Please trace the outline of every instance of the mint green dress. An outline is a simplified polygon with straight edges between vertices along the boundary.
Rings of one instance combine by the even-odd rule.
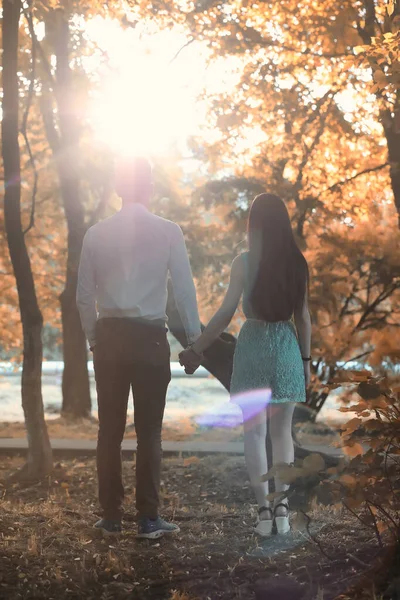
[[[255,318],[249,302],[250,288],[249,284],[248,253],[243,253],[242,257],[245,264],[245,282],[243,294],[243,309],[246,319],[239,334],[234,355],[234,362],[231,383],[231,390],[232,401],[240,404],[242,394],[256,390],[270,390],[271,396],[268,403],[299,402],[306,402],[306,394],[303,364],[295,326],[292,321],[266,322]]]

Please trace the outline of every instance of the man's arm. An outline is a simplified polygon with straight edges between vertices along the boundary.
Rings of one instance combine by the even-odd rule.
[[[176,305],[185,330],[188,343],[192,343],[198,338],[201,333],[201,327],[198,312],[196,293],[189,260],[182,231],[178,225],[174,224],[171,234],[171,241],[169,267]]]
[[[82,326],[91,348],[95,346],[95,334],[97,317],[96,306],[96,287],[94,267],[92,259],[90,241],[90,229],[86,234],[84,240],[80,260],[78,275],[77,293],[76,298],[78,308],[80,315]]]

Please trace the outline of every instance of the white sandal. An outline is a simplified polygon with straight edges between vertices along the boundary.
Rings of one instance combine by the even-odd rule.
[[[273,512],[271,508],[267,507],[263,507],[259,509],[259,521],[254,529],[255,533],[256,533],[262,537],[269,537],[272,535],[273,523]],[[270,517],[266,518],[260,518],[262,513],[268,513]]]
[[[274,508],[274,518],[276,526],[277,532],[279,534],[286,534],[290,531],[289,510],[288,505],[282,502],[277,504]],[[276,516],[276,510],[280,507],[285,508],[287,513],[285,516]]]

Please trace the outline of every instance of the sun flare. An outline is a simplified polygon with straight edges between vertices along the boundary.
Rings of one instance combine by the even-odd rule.
[[[176,60],[172,60],[177,51],[184,45],[186,38],[181,34],[172,31],[162,32],[148,37],[145,45],[137,32],[121,30],[119,26],[115,28],[99,20],[95,20],[89,31],[90,37],[106,47],[109,60],[107,68],[93,96],[89,109],[90,119],[96,138],[115,152],[122,154],[166,155],[176,147],[182,149],[188,136],[195,133],[204,117],[197,99],[203,82],[195,73],[204,70],[205,60],[198,47],[195,52],[188,47]]]

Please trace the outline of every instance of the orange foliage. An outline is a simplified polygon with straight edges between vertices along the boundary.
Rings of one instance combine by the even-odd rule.
[[[375,1],[373,25],[365,23],[364,0],[350,0],[345,6],[332,0],[321,2],[305,0],[267,3],[229,2],[162,2],[155,0],[151,6],[139,0],[127,15],[119,1],[107,5],[72,3],[69,10],[85,19],[100,11],[102,15],[120,18],[123,27],[133,26],[138,19],[152,20],[154,32],[158,26],[185,28],[191,39],[210,48],[211,60],[223,62],[232,84],[221,96],[203,92],[210,109],[202,136],[190,142],[190,148],[203,163],[203,171],[189,184],[182,185],[182,174],[176,167],[178,155],[165,162],[157,184],[161,195],[170,197],[173,202],[156,204],[164,216],[178,220],[183,225],[195,273],[203,319],[208,320],[224,293],[232,257],[245,248],[245,231],[248,206],[255,194],[265,189],[276,192],[287,201],[298,240],[310,263],[314,356],[332,367],[359,354],[375,368],[398,361],[400,350],[400,248],[387,142],[387,123],[398,123],[398,52],[399,16],[393,2]],[[27,235],[39,298],[46,322],[59,323],[58,295],[63,287],[66,236],[58,189],[40,118],[39,87],[31,109],[29,132],[40,175],[35,228]],[[0,310],[3,348],[18,349],[20,333],[14,283],[3,239],[0,249],[1,290],[5,299]],[[78,107],[85,131],[81,149],[81,167],[88,164],[94,150],[84,108],[89,79],[84,81],[81,64],[77,68]],[[24,216],[28,218],[32,176],[24,147]],[[22,25],[21,71],[28,75],[30,41],[26,27]],[[97,177],[95,170],[83,187],[88,215],[95,204],[92,186]],[[53,3],[35,2],[35,19],[51,21]],[[73,53],[77,56],[96,51],[77,34]],[[25,81],[21,81],[21,103],[25,103]],[[232,329],[237,332],[241,314]]]

